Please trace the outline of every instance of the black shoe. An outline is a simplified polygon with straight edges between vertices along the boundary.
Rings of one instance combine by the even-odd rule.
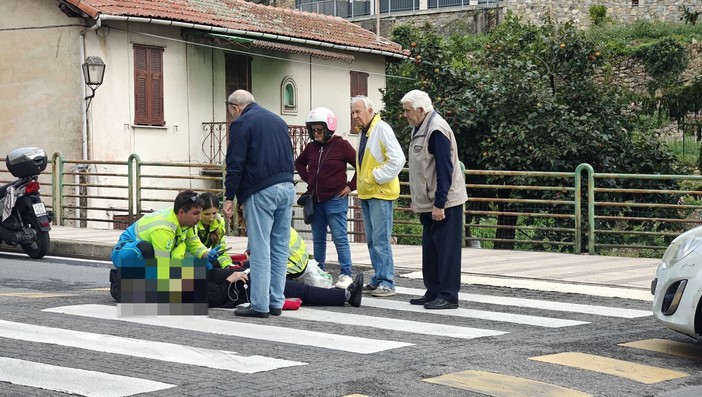
[[[245,308],[238,308],[234,311],[235,316],[248,317],[267,318],[269,317],[269,313],[265,313],[256,311],[252,309],[250,308],[252,307],[247,307]]]
[[[280,316],[282,313],[282,309],[280,308],[269,308],[269,314],[275,316]]]
[[[427,309],[456,309],[458,308],[458,304],[447,301],[444,299],[438,298],[434,300],[425,304],[424,303],[424,308]]]
[[[358,273],[354,278],[353,282],[346,288],[350,294],[348,301],[351,305],[355,307],[359,307],[362,299],[364,278],[363,273]]]
[[[433,299],[428,298],[426,295],[419,298],[414,298],[409,300],[409,303],[413,305],[423,305],[432,301]]]

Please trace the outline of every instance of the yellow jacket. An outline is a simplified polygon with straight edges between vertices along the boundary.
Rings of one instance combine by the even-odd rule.
[[[195,227],[199,239],[207,248],[213,248],[219,244],[222,254],[217,258],[221,268],[226,268],[232,264],[232,260],[230,255],[226,248],[225,233],[225,222],[221,214],[217,214],[208,228],[200,221]],[[219,241],[215,243],[210,241],[210,235],[214,232],[218,233]]]
[[[400,188],[398,175],[405,164],[406,159],[401,147],[391,127],[385,122],[380,119],[380,115],[376,114],[371,121],[366,132],[367,141],[363,156],[363,161],[359,164],[357,153],[357,190],[359,199],[373,199],[396,200],[399,196]]]
[[[136,239],[150,242],[153,247],[157,264],[161,265],[165,260],[176,259],[184,259],[186,251],[198,258],[205,258],[210,250],[202,244],[193,227],[183,229],[179,223],[176,215],[172,207],[145,215],[130,227],[134,227],[134,232]]]
[[[290,232],[289,253],[287,267],[287,275],[296,277],[304,273],[309,260],[309,256],[306,244],[294,228],[291,227]]]

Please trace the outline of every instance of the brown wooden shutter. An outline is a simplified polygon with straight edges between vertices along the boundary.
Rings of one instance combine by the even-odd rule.
[[[147,52],[145,47],[141,46],[135,46],[134,51],[135,88],[135,119],[134,123],[138,125],[143,125],[148,124],[147,87],[147,77],[148,73],[147,64]]]
[[[350,85],[351,97],[361,95],[368,96],[368,78],[369,74],[364,72],[350,71]]]
[[[140,125],[148,125],[161,126],[165,125],[165,121],[163,101],[163,50],[162,48],[139,45],[134,45],[135,94],[135,124]]]
[[[163,65],[162,54],[163,50],[160,48],[152,48],[150,52],[150,57],[151,87],[151,124],[163,126],[165,124],[163,104],[163,74],[162,69]]]

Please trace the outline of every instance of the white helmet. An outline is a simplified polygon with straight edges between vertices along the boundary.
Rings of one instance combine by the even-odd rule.
[[[331,137],[334,133],[336,129],[337,123],[337,119],[334,113],[330,109],[323,107],[318,107],[311,110],[306,119],[306,124],[310,138],[314,141],[314,135],[312,131],[312,124],[321,123],[326,127],[325,141]]]

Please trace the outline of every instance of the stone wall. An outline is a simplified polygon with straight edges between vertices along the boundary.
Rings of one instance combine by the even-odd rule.
[[[455,33],[470,34],[484,33],[491,30],[503,17],[503,8],[492,8],[476,7],[471,9],[442,9],[442,13],[434,10],[419,11],[404,13],[394,13],[389,16],[381,15],[380,22],[380,35],[387,38],[391,36],[393,27],[397,24],[411,23],[418,27],[428,23],[440,33],[447,36]],[[367,18],[357,18],[352,22],[376,33],[376,19],[374,15]]]
[[[503,0],[502,4],[507,9],[526,20],[535,23],[540,23],[548,16],[559,22],[573,21],[580,26],[586,27],[590,25],[589,8],[594,5],[604,5],[607,9],[607,16],[617,23],[630,23],[638,20],[680,22],[683,13],[680,7],[684,5],[693,10],[702,11],[702,0],[609,0],[597,1],[587,0],[583,1],[575,0]],[[639,4],[637,6],[631,5],[635,3]]]
[[[646,72],[642,61],[632,58],[625,58],[618,60],[613,60],[611,73],[608,72],[607,82],[620,87],[624,87],[643,95],[649,94],[647,85],[650,78]],[[688,47],[688,52],[690,59],[688,66],[679,76],[679,80],[688,82],[702,75],[702,44],[694,40]],[[600,76],[598,80],[603,79]]]

